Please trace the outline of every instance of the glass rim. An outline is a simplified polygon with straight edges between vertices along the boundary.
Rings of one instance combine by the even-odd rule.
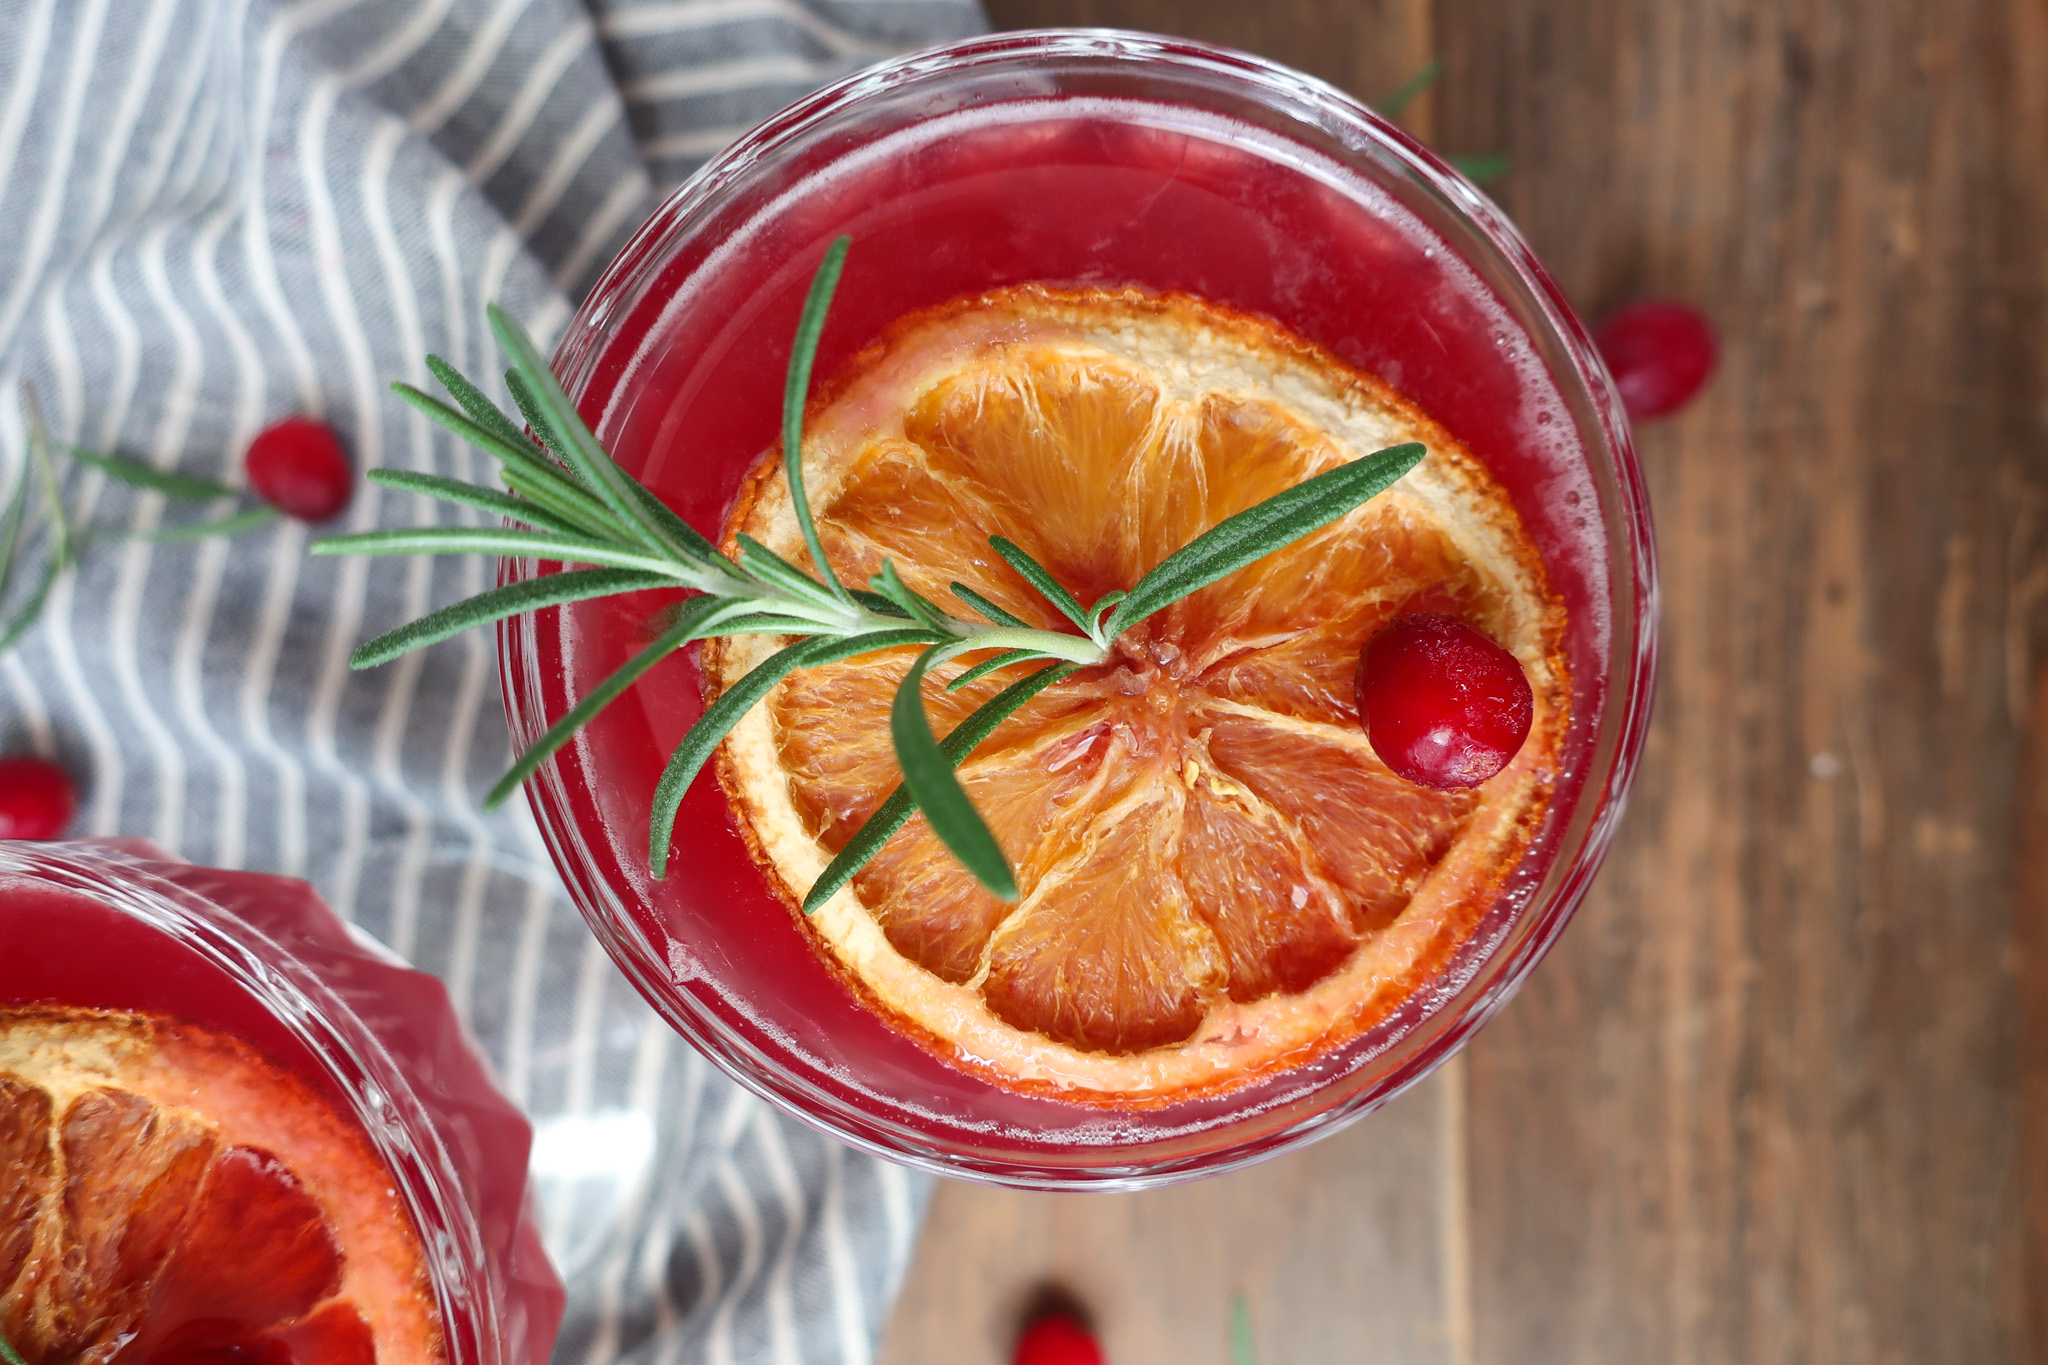
[[[266,1011],[319,1065],[347,1105],[346,1112],[389,1170],[416,1233],[432,1285],[449,1365],[503,1365],[508,1359],[483,1236],[447,1150],[418,1095],[385,1045],[346,1001],[281,944],[210,898],[151,869],[150,861],[127,849],[80,841],[31,843],[0,841],[0,876],[21,876],[82,895],[168,936],[226,974]],[[341,921],[356,949],[396,965],[400,961]]]
[[[939,1174],[1029,1188],[1138,1188],[1205,1176],[1259,1161],[1326,1134],[1419,1081],[1501,1008],[1544,956],[1581,903],[1609,848],[1644,749],[1656,672],[1658,583],[1648,495],[1618,395],[1587,330],[1517,229],[1483,192],[1389,120],[1327,83],[1260,57],[1189,40],[1110,29],[1080,28],[1015,31],[937,45],[855,72],[798,101],[743,135],[676,189],[617,255],[562,333],[553,360],[567,392],[582,395],[613,337],[612,327],[637,304],[667,263],[667,251],[761,162],[873,98],[919,82],[1050,60],[1134,63],[1151,77],[1178,71],[1228,80],[1277,102],[1305,127],[1338,136],[1346,149],[1395,168],[1486,243],[1520,284],[1571,368],[1551,375],[1570,404],[1576,384],[1595,426],[1579,421],[1586,462],[1599,468],[1611,614],[1605,691],[1597,730],[1587,750],[1587,775],[1544,874],[1487,944],[1475,932],[1453,955],[1469,968],[1421,1018],[1345,1069],[1348,1078],[1396,1053],[1381,1080],[1226,1151],[1140,1169],[1117,1163],[1077,1166],[960,1159],[908,1126],[855,1112],[836,1094],[794,1077],[727,1022],[679,1003],[657,952],[618,893],[589,868],[582,833],[542,817],[543,837],[586,919],[624,973],[665,1019],[736,1081],[795,1117],[859,1148]],[[517,618],[500,624],[500,673],[515,740],[525,731],[515,699],[534,694],[532,624]],[[557,804],[566,797],[556,758],[536,773],[537,785]],[[533,572],[532,562],[505,561],[501,582]]]

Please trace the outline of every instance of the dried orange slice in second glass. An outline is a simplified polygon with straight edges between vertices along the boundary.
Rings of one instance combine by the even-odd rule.
[[[1268,323],[1185,296],[1021,287],[946,306],[902,321],[811,406],[802,465],[827,556],[844,581],[863,585],[887,558],[913,589],[963,615],[949,584],[960,581],[1037,627],[1070,628],[988,544],[999,533],[1025,547],[1085,604],[1123,588],[1211,525],[1340,463],[1412,439],[1429,448],[1422,465],[1366,506],[1127,630],[1109,661],[1053,686],[1007,721],[962,765],[961,780],[1018,873],[1020,902],[997,902],[914,817],[848,886],[806,920],[820,947],[870,1005],[951,1061],[1007,1087],[1114,1105],[1150,1105],[1229,1089],[1324,1053],[1383,1018],[1436,973],[1493,902],[1548,807],[1567,705],[1563,610],[1505,493],[1455,440],[1385,385]],[[916,652],[902,649],[793,674],[740,723],[721,752],[720,776],[755,855],[792,906],[897,782],[888,707]],[[1353,681],[1361,646],[1390,616],[1415,609],[1461,615],[1517,655],[1536,693],[1535,725],[1516,762],[1480,788],[1447,794],[1402,781],[1376,759],[1357,717]],[[774,450],[757,467],[727,526],[808,562]],[[1005,670],[952,693],[928,681],[926,700],[937,734],[1039,664]],[[705,678],[716,692],[786,642],[749,636],[706,647]]]
[[[376,1365],[377,1360],[431,1365],[447,1356],[419,1239],[386,1167],[362,1135],[303,1083],[225,1034],[149,1016],[54,1007],[0,1011],[0,1333],[30,1365],[59,1362],[134,1365],[278,1365]]]

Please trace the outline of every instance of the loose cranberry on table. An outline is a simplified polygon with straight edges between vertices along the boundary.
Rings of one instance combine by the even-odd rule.
[[[1699,311],[1681,303],[1653,300],[1628,305],[1606,318],[1596,328],[1593,336],[1632,419],[1645,420],[1666,416],[1686,404],[1701,388],[1715,367],[1719,348],[1713,327]]]
[[[1052,1313],[1038,1317],[1028,1324],[1018,1339],[1012,1365],[1104,1365],[1105,1358],[1093,1333],[1077,1319],[1064,1313]]]
[[[1487,781],[1511,762],[1529,733],[1533,718],[1533,693],[1518,659],[1490,637],[1455,617],[1426,613],[1397,616],[1372,637],[1362,651],[1355,684],[1359,711],[1375,753],[1392,771],[1407,780],[1436,789],[1467,788]]]
[[[76,807],[76,789],[65,770],[49,760],[36,757],[0,757],[0,839],[42,840],[58,838],[69,824]]]
[[[332,429],[312,418],[294,417],[279,421],[260,432],[250,444],[245,463],[250,484],[260,497],[291,517],[310,522],[326,521],[338,515],[349,505],[355,477],[346,453]]]

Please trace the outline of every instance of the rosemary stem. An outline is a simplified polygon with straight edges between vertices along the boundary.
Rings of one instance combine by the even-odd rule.
[[[845,637],[904,628],[902,617],[886,615],[854,603],[833,604],[802,596],[771,582],[755,580],[748,583],[743,594],[763,612],[816,625],[818,634]],[[947,647],[949,656],[980,650],[1027,649],[1053,659],[1085,665],[1101,663],[1109,656],[1106,646],[1082,635],[1020,627],[988,626],[947,616],[943,625],[957,640]],[[671,570],[683,584],[706,592],[730,594],[733,588],[710,572],[683,565],[683,572]]]
[[[1085,665],[1105,662],[1110,651],[1103,645],[1080,635],[1038,629],[982,626],[957,621],[961,635],[961,644],[947,647],[951,655],[987,649],[1011,650],[1025,649],[1059,660]]]

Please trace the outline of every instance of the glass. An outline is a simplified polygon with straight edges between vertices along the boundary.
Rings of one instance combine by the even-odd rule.
[[[179,864],[138,841],[43,844],[0,842],[0,1006],[48,1003],[166,1015],[237,1037],[296,1075],[356,1122],[388,1167],[419,1234],[452,1365],[545,1365],[562,1315],[564,1290],[544,1254],[526,1191],[531,1126],[496,1089],[437,979],[413,970],[338,919],[303,881]]]
[[[1379,1026],[1324,1058],[1222,1097],[1126,1112],[1010,1093],[948,1067],[861,1006],[815,953],[748,857],[714,780],[700,780],[683,806],[669,879],[646,874],[647,809],[661,764],[701,707],[692,657],[672,658],[611,707],[528,786],[539,824],[580,910],[625,972],[675,1028],[749,1088],[849,1142],[946,1174],[1042,1188],[1131,1187],[1208,1173],[1285,1150],[1381,1104],[1441,1062],[1505,1001],[1564,927],[1607,848],[1644,740],[1654,667],[1655,575],[1648,506],[1618,399],[1581,324],[1510,224],[1480,192],[1393,125],[1326,85],[1258,59],[1182,41],[1105,31],[1051,31],[984,38],[915,54],[830,86],[747,135],[675,193],[625,249],[567,329],[555,365],[608,450],[705,532],[717,535],[741,476],[776,438],[782,370],[808,275],[829,239],[850,232],[853,249],[819,358],[823,377],[909,311],[1000,285],[1032,281],[1184,290],[1275,319],[1395,385],[1460,438],[1509,491],[1567,607],[1574,695],[1561,784],[1537,838],[1487,916],[1441,974]],[[501,674],[514,741],[524,746],[645,641],[650,602],[614,599],[521,618],[501,626]],[[534,563],[506,562],[508,580],[536,573]]]

